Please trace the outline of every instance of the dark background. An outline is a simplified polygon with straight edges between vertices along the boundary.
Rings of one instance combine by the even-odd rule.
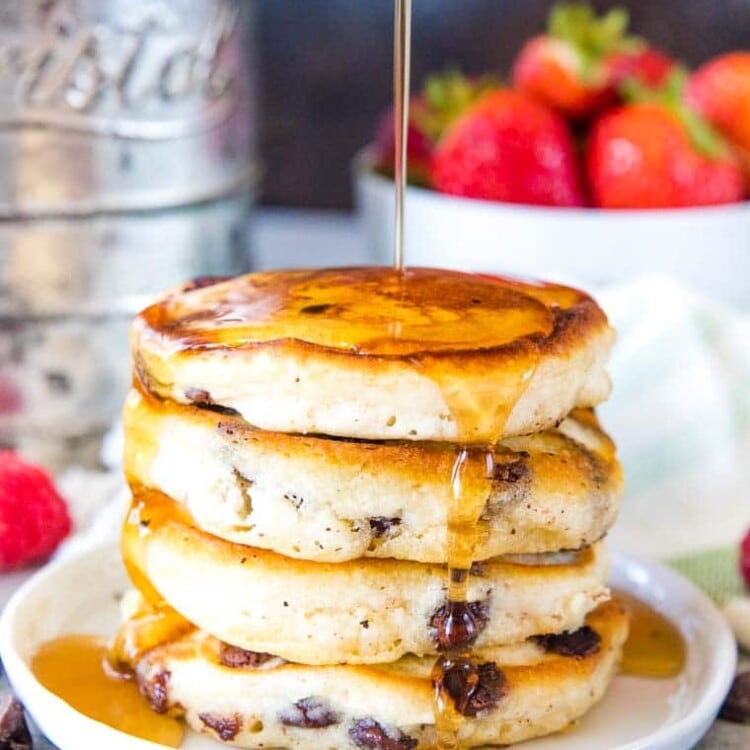
[[[380,112],[390,103],[392,82],[393,0],[258,0],[257,41],[259,51],[260,153],[265,173],[262,197],[264,204],[342,208],[351,206],[350,161],[358,149],[369,140]],[[412,70],[413,86],[419,86],[427,73],[454,65],[467,72],[506,71],[524,39],[542,30],[551,0],[414,0]],[[599,10],[622,4],[631,10],[631,29],[689,64],[696,64],[725,49],[750,48],[750,0],[627,0],[623,2],[592,2]]]

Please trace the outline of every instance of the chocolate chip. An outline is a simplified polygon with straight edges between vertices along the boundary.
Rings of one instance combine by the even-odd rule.
[[[34,745],[26,722],[22,705],[12,694],[6,693],[0,700],[0,750],[31,750]]]
[[[164,670],[147,679],[143,678],[138,678],[139,689],[144,698],[148,701],[154,711],[161,714],[166,713],[169,707],[168,698],[168,685],[171,674],[169,671]]]
[[[532,473],[524,458],[516,458],[505,462],[498,460],[495,465],[493,477],[497,486],[491,495],[481,516],[481,520],[487,521],[494,517],[501,516],[507,513],[507,507],[513,504],[520,503],[527,499],[531,488],[532,480]]]
[[[385,728],[373,719],[360,719],[355,721],[348,734],[356,746],[362,750],[413,750],[418,744],[417,740],[408,736],[397,730],[390,730]]]
[[[508,462],[496,463],[494,470],[494,479],[501,482],[514,484],[530,478],[531,472],[527,464],[522,460],[516,460]]]
[[[429,622],[432,632],[432,636],[437,644],[439,650],[457,649],[471,645],[486,626],[489,621],[488,603],[479,601],[463,602],[447,601],[436,610]]]
[[[368,519],[371,530],[376,538],[392,536],[401,523],[401,519],[396,517],[392,518],[384,517],[372,517]]]
[[[493,662],[488,662],[479,665],[477,669],[479,676],[479,684],[469,700],[467,708],[469,716],[475,716],[493,709],[508,692],[508,688],[506,678]]]
[[[320,699],[313,697],[306,697],[298,701],[279,716],[283,725],[308,729],[323,728],[340,723],[340,717]]]
[[[239,647],[224,643],[222,643],[219,654],[219,660],[222,665],[232,668],[257,668],[275,657],[270,654],[246,650]]]
[[[558,634],[548,634],[531,637],[532,639],[548,652],[554,653],[564,656],[579,658],[584,658],[597,653],[600,649],[601,639],[598,633],[588,626],[584,626],[574,631]]]
[[[474,561],[471,566],[470,571],[470,575],[477,577],[482,577],[486,575],[487,569],[487,565],[486,561]]]
[[[445,657],[435,666],[441,672],[438,681],[438,688],[448,694],[454,702],[455,709],[463,716],[475,717],[494,708],[508,691],[506,678],[493,662],[475,664],[469,659],[460,657],[455,659],[451,657]]]
[[[224,741],[229,742],[233,740],[239,732],[242,726],[242,720],[239,714],[234,714],[227,716],[209,713],[200,713],[199,718],[204,725],[213,730],[220,739]]]
[[[332,304],[318,304],[316,305],[311,305],[303,307],[300,311],[301,313],[315,315],[324,313],[336,306]]]
[[[745,671],[736,676],[732,686],[719,714],[720,718],[733,722],[743,724],[750,724],[750,671]]]

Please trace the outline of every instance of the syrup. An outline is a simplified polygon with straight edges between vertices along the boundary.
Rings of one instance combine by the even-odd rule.
[[[469,576],[481,535],[480,517],[491,493],[495,461],[494,446],[501,436],[509,415],[523,392],[536,365],[535,356],[525,356],[521,356],[514,376],[501,385],[492,383],[492,394],[478,389],[475,396],[458,380],[433,365],[427,373],[439,386],[457,427],[458,438],[462,446],[458,451],[451,477],[451,501],[447,522],[447,556],[448,576],[445,615],[438,623],[437,641],[445,651],[437,660],[432,671],[434,690],[434,715],[438,750],[453,750],[459,748],[458,734],[471,697],[480,687],[479,670],[470,650],[481,629],[468,600]],[[411,0],[396,0],[394,30],[394,128],[396,136],[394,270],[404,275],[404,198],[406,186],[409,100],[411,16]],[[524,315],[528,312],[522,305],[520,317],[513,303],[503,309],[503,330],[510,326],[514,340],[539,332],[550,333],[550,320],[544,316],[546,309],[539,307],[540,317]],[[435,321],[438,335],[453,342],[454,347],[460,340],[471,346],[474,342],[467,341],[465,330],[446,337],[445,325],[450,321]],[[482,299],[472,296],[470,306],[454,308],[462,311],[481,310]],[[476,446],[472,443],[481,435],[492,438],[488,444]],[[397,318],[399,339],[407,338],[402,321]],[[436,310],[445,310],[445,298]],[[501,398],[494,386],[499,386]],[[410,299],[405,293],[401,299]]]
[[[331,349],[362,355],[408,358],[493,348],[552,333],[556,313],[590,301],[586,295],[555,285],[531,284],[440,269],[410,268],[400,271],[383,266],[260,272],[193,291],[154,304],[139,315],[137,334],[139,343],[152,344],[167,356],[197,350],[254,348],[268,341],[277,346],[289,341],[299,341]],[[533,342],[523,343],[519,355]]]
[[[104,639],[88,635],[72,635],[55,639],[42,645],[32,659],[31,668],[39,682],[84,715],[131,735],[169,747],[180,747],[184,732],[182,724],[176,719],[155,713],[141,695],[135,682],[130,675],[117,672],[110,667],[108,661],[108,646]]]
[[[144,655],[158,645],[175,640],[195,629],[193,625],[172,608],[162,601],[155,604],[146,601],[138,612],[129,618],[120,628],[108,654],[108,660],[119,672],[127,672],[132,669]]]
[[[394,259],[394,270],[401,271],[404,267],[404,201],[406,188],[407,168],[410,74],[411,32],[411,0],[395,0],[394,32],[394,122],[395,144],[395,168],[394,172],[395,190]]]
[[[182,724],[176,719],[155,713],[138,689],[132,670],[143,655],[158,645],[172,641],[192,631],[195,627],[164,602],[142,571],[144,563],[140,539],[147,534],[152,520],[167,522],[169,518],[181,517],[179,507],[157,495],[148,505],[134,501],[125,523],[121,540],[122,556],[131,581],[143,596],[144,602],[120,629],[113,643],[109,645],[104,639],[87,635],[69,635],[42,644],[32,659],[31,668],[40,683],[82,713],[120,731],[170,747],[179,747],[184,733]]]
[[[630,675],[649,678],[668,678],[676,676],[684,669],[686,657],[686,644],[680,630],[665,617],[642,601],[631,595],[617,590],[614,595],[630,614],[630,632],[624,648],[621,672]]]
[[[130,581],[143,597],[149,608],[143,612],[153,618],[154,622],[165,623],[154,628],[168,631],[170,627],[174,629],[187,622],[174,610],[167,605],[146,574],[145,546],[142,540],[150,534],[152,525],[162,528],[175,524],[181,527],[195,526],[195,522],[185,507],[163,494],[155,490],[151,490],[139,497],[134,497],[124,522],[120,539],[121,556]]]

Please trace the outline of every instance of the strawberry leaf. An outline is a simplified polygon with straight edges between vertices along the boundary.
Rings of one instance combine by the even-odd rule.
[[[700,154],[714,160],[726,157],[729,153],[728,144],[706,119],[686,103],[684,96],[684,90],[689,74],[684,68],[677,66],[670,74],[662,87],[652,87],[632,77],[625,80],[620,87],[621,93],[627,103],[655,103],[668,108],[677,116],[685,129],[693,146]]]
[[[593,76],[597,65],[605,55],[615,52],[625,52],[636,51],[644,46],[644,42],[637,37],[626,35],[629,24],[629,12],[623,8],[615,7],[599,18],[588,3],[563,3],[553,6],[548,19],[548,35],[573,46],[580,56],[582,75],[586,78]]]
[[[470,78],[455,70],[450,70],[444,73],[432,75],[427,78],[423,90],[423,97],[427,105],[424,111],[415,112],[415,119],[418,125],[433,141],[437,141],[454,120],[466,111],[487,91],[498,88],[501,84],[500,78],[490,74],[474,78]]]

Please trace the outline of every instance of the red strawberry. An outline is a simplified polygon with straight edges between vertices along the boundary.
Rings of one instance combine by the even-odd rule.
[[[422,94],[412,98],[410,102],[409,125],[407,136],[407,179],[412,184],[429,184],[432,154],[434,144],[450,124],[485,92],[498,85],[492,76],[468,78],[457,72],[452,71],[431,76],[427,79]],[[393,175],[395,154],[395,138],[393,108],[382,117],[374,142],[374,157],[376,166],[388,175]]]
[[[40,468],[23,460],[16,454],[9,451],[0,451],[0,570],[11,569],[49,557],[71,530],[71,522],[65,502],[58,493],[50,477]]]
[[[680,75],[673,75],[665,89],[655,91],[632,84],[631,91],[637,102],[607,112],[596,122],[589,136],[586,157],[589,184],[595,205],[606,208],[667,208],[719,204],[739,201],[743,196],[743,180],[736,156],[718,134],[696,113],[682,102],[683,80]]]
[[[425,106],[422,101],[415,98],[410,102],[410,117],[407,135],[407,180],[413,184],[427,184],[429,178],[432,153],[432,142],[424,131],[415,122],[417,112]],[[375,166],[390,176],[394,174],[395,150],[396,150],[393,109],[391,108],[382,117],[376,133],[373,148],[373,155]]]
[[[652,87],[660,87],[664,85],[677,66],[674,60],[655,48],[645,47],[639,50],[628,52],[618,52],[611,55],[606,59],[604,64],[608,71],[608,75],[617,86],[630,79],[634,79],[644,85]]]
[[[750,588],[750,528],[742,541],[740,548],[740,570],[746,586]]]
[[[438,190],[457,195],[516,203],[561,206],[578,206],[583,204],[573,140],[566,124],[560,116],[539,102],[521,92],[505,89],[487,93],[451,126],[438,144],[433,157],[433,183]]]
[[[547,33],[533,38],[523,47],[514,65],[512,75],[515,86],[538,97],[567,116],[574,118],[584,118],[617,101],[617,86],[625,79],[632,76],[653,85],[661,83],[672,66],[672,61],[637,37],[626,35],[629,20],[627,11],[616,7],[598,19],[590,6],[583,4],[565,4],[554,6],[549,16]]]
[[[694,72],[687,85],[686,94],[687,101],[700,112],[727,138],[742,152],[750,175],[750,52],[732,52],[720,56],[708,62]]]

